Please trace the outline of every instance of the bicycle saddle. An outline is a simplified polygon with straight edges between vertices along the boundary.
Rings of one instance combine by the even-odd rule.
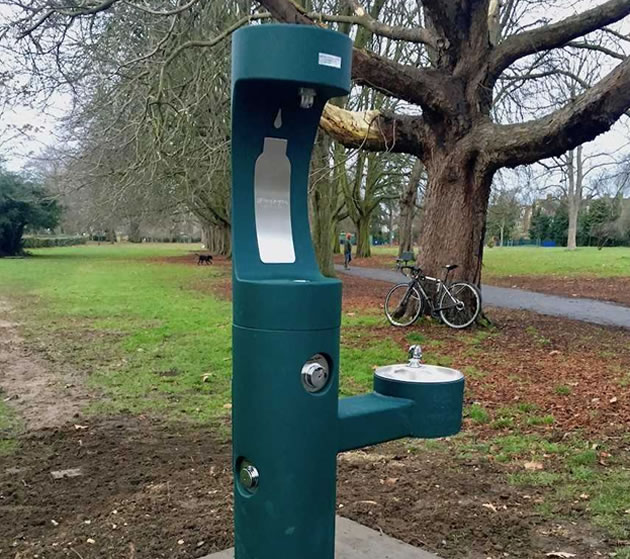
[[[448,271],[454,270],[454,269],[458,268],[458,265],[456,264],[450,264],[443,267]]]

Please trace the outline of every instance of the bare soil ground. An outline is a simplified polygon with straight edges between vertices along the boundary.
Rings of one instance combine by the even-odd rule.
[[[149,417],[86,418],[79,413],[89,396],[81,386],[81,376],[25,347],[6,303],[0,311],[0,387],[27,424],[16,453],[0,457],[0,558],[194,558],[232,545],[232,507],[229,441],[220,441],[212,430],[186,424],[165,423]],[[538,506],[546,500],[548,488],[510,486],[506,474],[523,468],[523,463],[499,463],[491,449],[487,456],[461,454],[452,440],[415,451],[404,441],[341,455],[339,459],[338,512],[407,542],[431,549],[446,559],[542,558],[557,550],[587,559],[606,556],[621,543],[610,540],[588,521],[588,501],[559,504],[557,521],[541,514]],[[553,414],[554,424],[519,427],[561,441],[576,431],[610,441],[606,455],[625,456],[630,449],[621,441],[630,420],[630,392],[622,382],[630,369],[630,333],[521,312],[490,311],[498,327],[473,333],[465,345],[458,333],[426,320],[412,330],[393,329],[386,325],[360,330],[351,326],[346,332],[360,345],[389,336],[405,347],[414,332],[429,339],[428,350],[450,357],[457,366],[468,370],[467,403],[482,401],[493,420],[501,408],[521,402],[533,403],[541,414]],[[357,278],[344,278],[344,313],[379,310],[388,284]],[[497,435],[497,427],[467,419],[464,430],[481,442]],[[76,476],[56,479],[52,473],[71,469]],[[228,272],[218,291],[229,294]],[[557,466],[552,457],[544,457],[546,470]],[[557,385],[568,386],[568,394],[558,395]],[[507,425],[501,433],[510,434],[513,428]],[[604,455],[598,467],[607,467]]]
[[[88,396],[77,375],[56,367],[27,345],[19,333],[11,307],[7,301],[0,300],[0,396],[15,408],[28,431],[65,424],[78,414],[82,407],[88,400]]]
[[[145,418],[122,417],[95,421],[80,431],[71,426],[34,432],[22,439],[19,453],[0,462],[0,556],[16,558],[59,558],[66,557],[101,558],[175,558],[196,557],[232,546],[232,498],[229,444],[216,441],[211,431],[183,425],[163,425]],[[542,499],[540,494],[521,491],[506,484],[503,470],[491,462],[451,458],[447,452],[410,454],[400,442],[374,450],[347,453],[339,457],[338,507],[341,514],[414,545],[427,547],[447,558],[482,559],[504,557],[533,558],[560,549],[586,559],[605,554],[610,545],[585,522],[549,522],[534,511],[534,504]],[[69,468],[80,469],[81,476],[53,480],[51,472]]]

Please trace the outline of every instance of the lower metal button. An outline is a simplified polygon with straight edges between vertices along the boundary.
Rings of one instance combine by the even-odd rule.
[[[254,465],[248,463],[244,463],[240,468],[239,477],[240,483],[246,488],[250,490],[255,489],[258,485],[259,479],[259,475],[258,471]]]
[[[303,386],[309,392],[317,392],[322,390],[327,385],[330,373],[327,360],[323,356],[318,354],[312,358],[302,367],[301,374]]]

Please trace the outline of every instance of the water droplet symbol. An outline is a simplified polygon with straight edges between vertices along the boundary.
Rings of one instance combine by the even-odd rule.
[[[282,122],[281,107],[278,111],[278,112],[274,121],[274,127],[277,129],[281,128],[282,124]]]

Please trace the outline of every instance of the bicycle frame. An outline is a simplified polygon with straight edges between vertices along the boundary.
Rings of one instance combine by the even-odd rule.
[[[432,315],[441,311],[450,309],[457,306],[458,301],[453,297],[450,291],[446,286],[446,283],[438,278],[423,275],[422,278],[416,276],[412,277],[407,293],[404,299],[406,304],[408,297],[411,292],[413,287],[417,288],[421,295],[428,304]],[[436,285],[436,290],[433,297],[429,297],[422,284],[422,280],[427,281]],[[452,303],[451,305],[444,307],[439,307],[437,306],[440,296],[443,291],[447,293]],[[448,278],[448,271],[446,275]]]

